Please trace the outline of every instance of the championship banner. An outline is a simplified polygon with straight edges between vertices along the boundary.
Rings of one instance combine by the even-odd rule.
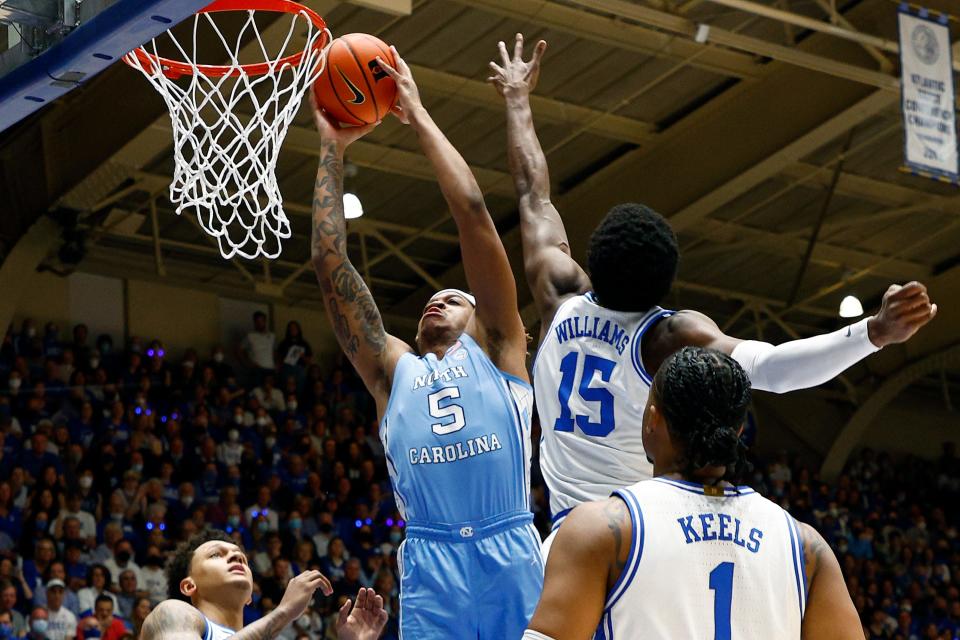
[[[955,111],[955,92],[950,34],[946,15],[939,20],[931,18],[925,10],[915,14],[901,5],[899,16],[900,53],[902,72],[902,104],[905,138],[905,155],[907,167],[914,172],[952,182],[958,182],[958,144]]]

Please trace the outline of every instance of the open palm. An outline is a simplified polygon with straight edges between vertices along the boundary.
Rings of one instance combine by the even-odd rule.
[[[373,589],[361,588],[358,593],[355,604],[348,600],[344,603],[339,612],[337,624],[338,639],[343,640],[377,640],[387,621],[388,616],[383,604],[383,598],[375,593]]]
[[[523,61],[524,40],[522,34],[517,33],[514,45],[513,57],[511,58],[503,41],[497,43],[501,58],[501,65],[494,62],[489,63],[492,74],[488,79],[496,88],[498,92],[502,95],[511,90],[519,90],[532,93],[539,79],[541,61],[547,45],[543,40],[538,41],[534,48],[530,61]]]

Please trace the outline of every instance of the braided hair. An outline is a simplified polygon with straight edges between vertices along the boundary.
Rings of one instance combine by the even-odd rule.
[[[665,360],[654,378],[653,389],[672,440],[682,448],[681,461],[683,475],[690,475],[700,469],[710,466],[726,466],[725,479],[733,479],[750,470],[746,457],[746,448],[741,441],[740,434],[750,400],[750,381],[741,366],[732,358],[716,350],[699,347],[685,347]]]

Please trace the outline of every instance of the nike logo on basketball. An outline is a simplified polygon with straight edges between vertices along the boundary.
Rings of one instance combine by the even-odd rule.
[[[337,69],[338,73],[352,93],[354,94],[354,99],[347,101],[352,104],[359,105],[365,103],[365,96],[338,67]]]

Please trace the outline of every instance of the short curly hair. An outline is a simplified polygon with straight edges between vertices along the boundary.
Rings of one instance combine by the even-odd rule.
[[[658,407],[664,416],[672,441],[681,447],[683,472],[688,475],[707,466],[726,466],[725,479],[735,480],[749,470],[745,448],[740,437],[751,399],[751,386],[747,374],[733,358],[716,350],[699,347],[685,347],[672,355],[661,365],[653,381],[653,393]]]
[[[635,203],[623,203],[613,207],[590,237],[587,260],[593,291],[601,305],[611,309],[621,311],[644,311],[662,302],[669,292],[677,271],[679,252],[676,236],[665,218],[647,206]]]
[[[225,531],[209,528],[191,537],[176,548],[166,567],[166,571],[168,582],[168,594],[170,598],[189,602],[189,598],[180,592],[180,583],[189,576],[193,555],[197,548],[207,542],[214,541],[220,541],[237,544]]]

